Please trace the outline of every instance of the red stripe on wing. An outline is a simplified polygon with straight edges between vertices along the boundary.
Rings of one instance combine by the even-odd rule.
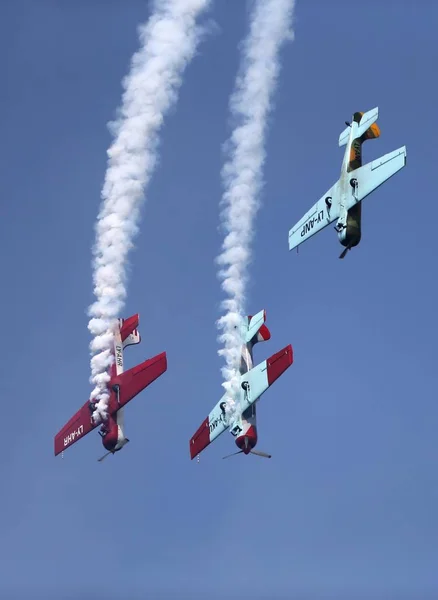
[[[292,364],[293,362],[293,350],[290,344],[280,351],[276,353],[267,359],[267,373],[268,383],[270,387]]]
[[[190,450],[191,460],[195,457],[204,449],[210,444],[210,439],[209,418],[207,417],[203,422],[194,435],[190,440]]]

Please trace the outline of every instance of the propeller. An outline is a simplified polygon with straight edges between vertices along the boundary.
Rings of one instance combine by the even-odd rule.
[[[238,451],[234,453],[224,456],[223,459],[225,459],[235,455],[243,453],[243,451],[241,450],[239,451]]]
[[[102,462],[105,458],[111,454],[113,453],[111,452],[107,452],[107,453],[103,455],[103,456],[98,459],[98,462]]]
[[[261,457],[267,458],[271,458],[273,456],[272,455],[259,451],[255,450],[251,450],[250,453]],[[229,457],[237,455],[243,453],[243,451],[241,450],[223,457],[223,459],[229,458]]]
[[[349,245],[343,250],[344,251],[340,254],[339,259],[344,259],[348,251],[351,250],[351,245]]]
[[[270,458],[273,456],[271,455],[260,451],[252,450],[251,450],[250,454],[254,454],[261,457]]]

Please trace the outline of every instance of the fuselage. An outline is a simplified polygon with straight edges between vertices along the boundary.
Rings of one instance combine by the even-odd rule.
[[[111,379],[109,384],[110,398],[108,408],[108,417],[107,421],[103,423],[100,430],[103,446],[109,451],[114,453],[120,450],[128,441],[124,433],[124,408],[118,409],[118,399],[117,386],[112,386],[111,381],[122,373],[124,368],[123,363],[123,343],[122,343],[119,330],[115,332],[114,347],[114,355],[115,359],[109,370]]]
[[[352,248],[358,245],[361,239],[361,202],[357,202],[347,213],[346,227],[338,233],[338,237],[341,244],[347,248]],[[365,140],[370,139],[374,139],[380,135],[380,130],[374,122],[360,138],[352,140],[349,150],[349,154],[345,171],[349,174],[362,166],[362,145]],[[364,112],[355,112],[352,120],[359,123]],[[348,176],[348,181],[352,178]],[[345,169],[345,164],[342,168]]]
[[[239,449],[243,451],[243,453],[248,454],[256,446],[257,442],[256,404],[257,403],[253,403],[246,411],[242,413],[240,426],[242,430],[236,438],[235,442]],[[251,341],[242,346],[240,370],[240,374],[244,374],[253,368],[253,356],[252,352],[254,343]]]

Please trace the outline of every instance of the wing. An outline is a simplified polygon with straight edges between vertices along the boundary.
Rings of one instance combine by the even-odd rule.
[[[402,147],[379,158],[353,171],[352,175],[357,181],[357,185],[356,198],[350,197],[348,203],[348,210],[352,206],[366,197],[405,166],[407,153],[406,146]]]
[[[292,346],[289,345],[241,376],[240,380],[241,384],[240,388],[241,390],[239,402],[239,415],[242,413],[262,395],[281,375],[293,363],[293,353]],[[225,431],[229,428],[225,413],[226,395],[223,396],[200,426],[189,442],[191,459],[195,457]],[[244,384],[245,389],[241,386]]]
[[[258,400],[262,395],[293,363],[293,350],[291,344],[284,348],[253,368],[241,377],[241,404],[242,413]]]
[[[92,422],[89,401],[87,401],[68,422],[55,437],[54,442],[54,446],[55,456],[59,454],[67,448],[76,442],[98,426]]]
[[[289,250],[294,249],[311,237],[334,221],[339,217],[339,203],[338,182],[336,182],[303,217],[289,232]]]
[[[119,385],[119,408],[125,406],[128,402],[159,377],[167,370],[167,360],[166,351],[154,357],[153,357],[115,377],[111,381],[111,386]]]
[[[215,406],[203,422],[190,440],[190,454],[192,459],[196,456],[228,428],[225,412],[226,396],[225,393],[219,402]]]

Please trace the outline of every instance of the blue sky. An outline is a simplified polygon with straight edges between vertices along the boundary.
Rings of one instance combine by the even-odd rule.
[[[53,458],[53,437],[90,393],[86,306],[92,301],[91,252],[110,135],[106,127],[121,99],[121,80],[138,45],[135,27],[149,16],[147,2],[18,0],[0,6],[0,35],[3,115],[0,178],[2,210],[3,292],[0,300],[3,319],[3,450],[0,459],[3,492],[0,501],[0,595],[9,598],[127,598],[188,599],[250,596],[255,599],[426,599],[438,596],[438,521],[436,364],[437,299],[434,222],[438,219],[435,184],[436,26],[438,7],[432,2],[297,1],[293,41],[282,50],[282,70],[269,129],[262,210],[258,213],[247,308],[251,314],[265,307],[272,340],[255,348],[257,363],[292,342],[296,363],[263,398],[259,406],[259,448],[274,455],[271,461],[241,456],[225,462],[220,458],[235,448],[227,433],[205,451],[199,464],[189,459],[188,440],[222,394],[216,326],[222,294],[213,263],[221,244],[218,207],[221,191],[222,144],[231,132],[227,106],[239,61],[238,43],[247,34],[247,3],[242,0],[216,1],[209,16],[216,24],[186,73],[177,107],[167,118],[161,136],[160,163],[148,191],[135,251],[131,252],[129,293],[125,317],[139,311],[143,343],[126,351],[128,367],[166,349],[169,371],[129,405],[125,416],[130,446],[100,465],[96,459],[103,451],[97,432],[71,448],[62,460]],[[408,166],[363,203],[363,242],[342,261],[336,233],[330,227],[302,247],[299,254],[288,252],[287,231],[338,177],[342,156],[336,140],[353,113],[379,106],[382,137],[363,146],[365,162],[407,144]]]

